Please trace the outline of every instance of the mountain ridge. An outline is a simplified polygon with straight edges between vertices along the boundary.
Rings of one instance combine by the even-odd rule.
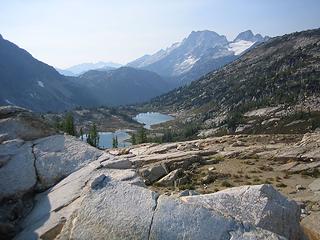
[[[225,35],[220,35],[214,31],[205,30],[201,31],[193,31],[179,43],[175,43],[166,49],[162,49],[151,55],[145,55],[127,64],[129,66],[149,70],[157,73],[163,76],[169,76],[174,78],[178,85],[184,85],[199,77],[224,65],[232,61],[259,42],[262,42],[268,39],[268,37],[263,37],[259,34],[254,35],[251,30],[240,33],[234,41],[228,41]],[[202,67],[202,71],[198,71],[199,67],[197,63],[205,64],[206,68]],[[218,62],[221,57],[221,63]]]

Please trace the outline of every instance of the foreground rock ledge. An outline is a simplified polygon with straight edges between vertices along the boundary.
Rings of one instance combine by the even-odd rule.
[[[293,201],[289,201],[270,185],[243,186],[211,194],[177,198],[160,195],[144,187],[143,183],[133,170],[100,169],[99,160],[75,172],[57,185],[39,196],[36,201],[36,206],[23,223],[24,230],[15,239],[123,239],[294,239],[300,239],[299,206]]]
[[[205,157],[223,150],[214,146],[214,142],[193,142],[156,146],[152,148],[145,146],[131,151],[132,156],[126,155],[114,156],[94,148],[72,137],[48,131],[49,127],[32,113],[20,108],[0,108],[0,141],[0,187],[0,238],[9,239],[15,235],[15,239],[47,239],[182,239],[288,239],[296,240],[301,239],[300,228],[300,209],[296,203],[285,198],[270,185],[241,186],[210,194],[177,198],[159,194],[147,188],[139,173],[144,172],[151,182],[162,178],[164,174],[200,161],[209,161]],[[318,218],[314,216],[303,226],[314,235],[314,223]],[[201,152],[200,150],[206,144],[214,147]],[[311,185],[311,189],[318,189],[316,182]],[[180,153],[167,153],[176,148]],[[143,166],[147,163],[155,166]],[[157,154],[161,155],[160,163]],[[139,152],[143,152],[144,158]]]

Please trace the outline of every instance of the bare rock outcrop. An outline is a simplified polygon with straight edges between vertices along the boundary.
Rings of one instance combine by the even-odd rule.
[[[224,216],[233,218],[245,224],[249,224],[286,237],[287,239],[298,240],[300,235],[300,225],[299,220],[300,212],[300,208],[294,201],[290,201],[273,188],[271,185],[258,185],[256,186],[246,186],[228,189],[211,194],[186,197],[181,198],[184,202],[203,206],[218,212]],[[284,222],[287,224],[282,224]]]
[[[34,113],[26,109],[15,106],[0,106],[0,134],[6,134],[8,139],[14,139],[19,138],[25,140],[32,140],[51,135],[57,132],[53,129],[39,117]]]
[[[97,149],[74,137],[67,135],[55,135],[39,139],[34,142],[34,146],[33,150],[36,161],[35,162],[35,166],[37,170],[38,178],[39,180],[37,188],[40,189],[45,189],[52,186],[63,178],[67,176],[71,173],[77,170],[86,165],[92,161],[96,160],[103,152]]]

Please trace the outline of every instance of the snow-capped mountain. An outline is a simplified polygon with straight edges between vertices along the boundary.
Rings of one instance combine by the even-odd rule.
[[[137,68],[141,68],[155,72],[161,75],[173,77],[185,83],[194,80],[202,75],[214,70],[232,61],[259,42],[267,41],[268,37],[263,37],[259,34],[254,35],[251,30],[248,30],[239,34],[233,41],[228,41],[225,36],[212,31],[204,30],[206,31],[194,31],[186,38],[182,42],[173,44],[172,46],[164,50],[162,49],[154,54],[152,55],[146,55],[132,62],[128,63],[128,66]],[[199,69],[203,69],[200,72]]]
[[[229,43],[229,47],[228,50],[233,51],[235,55],[239,55],[245,51],[250,48],[256,43],[267,41],[270,38],[267,36],[264,37],[260,34],[256,34],[255,36],[251,30],[247,30],[247,31],[240,33],[234,40],[234,41]]]

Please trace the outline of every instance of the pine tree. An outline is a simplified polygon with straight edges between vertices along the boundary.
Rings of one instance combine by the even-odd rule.
[[[133,133],[132,132],[131,141],[132,145],[136,145],[136,135]]]
[[[87,137],[87,143],[91,145],[91,146],[98,147],[99,145],[99,134],[97,130],[97,128],[95,124],[93,124],[93,126],[91,128]]]
[[[146,143],[147,141],[147,137],[146,130],[144,128],[140,128],[138,131],[138,143]]]
[[[118,148],[118,139],[116,135],[115,137],[113,136],[112,140],[112,144],[113,148]]]
[[[80,130],[80,134],[79,132],[81,140],[83,141],[83,130],[81,126]]]
[[[73,117],[71,113],[68,113],[65,118],[63,125],[63,128],[64,132],[65,132],[70,135],[75,136],[76,134],[75,126],[74,125],[74,121]]]

